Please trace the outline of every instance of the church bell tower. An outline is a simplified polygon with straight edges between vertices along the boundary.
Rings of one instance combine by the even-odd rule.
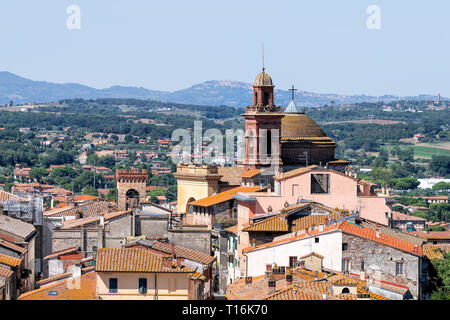
[[[253,101],[252,105],[246,107],[246,113],[242,115],[245,119],[245,156],[243,164],[245,171],[252,169],[263,169],[271,167],[277,169],[282,165],[280,137],[281,133],[281,119],[285,116],[280,111],[280,106],[276,106],[274,102],[274,86],[270,75],[265,72],[264,66],[262,72],[258,74],[253,85]]]

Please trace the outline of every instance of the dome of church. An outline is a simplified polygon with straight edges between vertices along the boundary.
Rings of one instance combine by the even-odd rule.
[[[273,86],[273,83],[271,78],[269,74],[265,73],[263,68],[263,70],[264,71],[257,75],[256,80],[255,78],[254,86]]]
[[[327,137],[325,133],[319,125],[307,115],[303,113],[288,113],[282,118],[281,125],[281,138],[287,139],[304,138],[325,138]]]

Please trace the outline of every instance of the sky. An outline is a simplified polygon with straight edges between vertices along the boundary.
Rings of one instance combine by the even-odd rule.
[[[162,1],[122,0],[1,0],[0,5],[0,71],[8,71],[30,79],[60,83],[79,83],[98,88],[105,88],[113,85],[138,86],[156,90],[180,90],[208,80],[233,80],[252,83],[262,66],[261,42],[264,42],[265,67],[278,89],[288,89],[292,84],[300,89],[320,93],[382,95],[386,94],[401,95],[438,94],[450,98],[450,0],[386,0],[316,0],[312,1],[290,0],[226,0],[166,0]],[[379,8],[379,20],[373,20],[373,12],[366,12],[371,4]],[[72,5],[78,6],[80,13],[78,21],[67,9]],[[67,20],[80,22],[80,29],[68,29]],[[379,22],[379,29],[368,29],[367,20]]]

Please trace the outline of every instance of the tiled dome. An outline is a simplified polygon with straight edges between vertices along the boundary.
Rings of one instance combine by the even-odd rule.
[[[273,83],[271,78],[269,74],[265,73],[263,68],[263,70],[264,71],[257,75],[256,80],[255,78],[254,86],[273,86]]]

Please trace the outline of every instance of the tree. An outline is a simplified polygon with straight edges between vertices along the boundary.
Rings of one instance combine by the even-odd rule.
[[[425,212],[421,211],[416,211],[412,213],[412,215],[418,217],[422,218],[427,219],[429,218],[427,214]]]
[[[94,196],[98,196],[98,191],[91,186],[87,186],[82,189],[82,193],[85,194]]]
[[[433,191],[450,190],[450,183],[444,182],[446,181],[443,181],[436,183],[432,188]]]
[[[41,182],[43,177],[49,176],[48,175],[48,171],[44,168],[33,167],[30,171],[30,174],[29,174],[31,178],[37,180],[35,181]]]
[[[431,300],[450,300],[450,253],[443,253],[443,259],[433,259],[432,264],[438,275],[437,290],[432,293]]]
[[[430,169],[434,172],[440,175],[445,176],[449,175],[450,173],[450,156],[432,156],[432,159],[430,163]]]

